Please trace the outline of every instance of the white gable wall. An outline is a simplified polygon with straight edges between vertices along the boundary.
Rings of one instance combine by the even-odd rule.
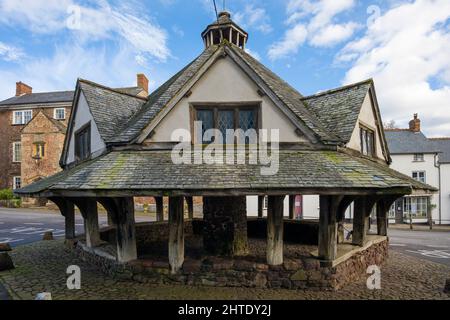
[[[91,125],[91,153],[94,157],[102,153],[106,150],[106,146],[104,142],[99,133],[98,128],[90,111],[87,101],[82,92],[81,92],[79,97],[78,104],[75,109],[75,112],[72,133],[69,143],[67,159],[67,164],[72,164],[75,160],[75,132],[81,128],[85,125],[90,121]]]
[[[367,127],[375,132],[375,138],[376,156],[381,159],[385,159],[382,149],[381,145],[379,128],[376,123],[376,117],[374,113],[374,105],[373,107],[370,91],[366,96],[363,103],[356,127],[355,127],[350,140],[346,147],[361,152],[360,129],[360,124]]]
[[[261,97],[257,92],[258,88],[248,76],[228,57],[223,59],[219,59],[198,82],[192,89],[192,94],[187,98],[183,98],[158,125],[155,129],[155,133],[148,142],[170,142],[172,132],[177,129],[185,129],[190,131],[190,104],[201,103],[215,103],[219,102],[226,103],[257,102],[261,102],[262,129],[280,129],[280,142],[306,142],[306,139],[298,136],[295,132],[296,128],[288,118],[266,97]]]

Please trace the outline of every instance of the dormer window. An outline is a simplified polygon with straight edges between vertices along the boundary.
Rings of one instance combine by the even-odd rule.
[[[365,127],[360,127],[361,150],[362,155],[373,157],[375,154],[375,138],[374,131],[369,129]]]
[[[90,123],[84,126],[75,133],[75,155],[76,161],[82,161],[88,159],[90,155],[91,151],[91,128]]]

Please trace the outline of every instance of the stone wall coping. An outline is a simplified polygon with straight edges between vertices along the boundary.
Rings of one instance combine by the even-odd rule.
[[[338,244],[338,251],[336,260],[330,261],[320,260],[321,265],[332,267],[335,267],[340,264],[346,261],[355,255],[366,250],[372,246],[381,242],[388,241],[388,236],[371,235],[366,236],[368,239],[365,244],[361,247],[348,243]],[[317,258],[318,256],[318,250],[311,251],[311,255]]]

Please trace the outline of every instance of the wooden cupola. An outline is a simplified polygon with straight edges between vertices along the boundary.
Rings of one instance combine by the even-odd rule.
[[[231,20],[231,13],[224,11],[219,13],[217,21],[211,24],[202,32],[202,37],[206,48],[207,48],[213,45],[218,45],[224,40],[226,40],[242,49],[245,49],[245,46],[248,39],[248,33]]]

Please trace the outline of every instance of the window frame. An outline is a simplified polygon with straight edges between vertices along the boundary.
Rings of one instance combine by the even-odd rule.
[[[255,122],[256,126],[255,130],[258,132],[262,127],[261,106],[261,102],[230,103],[220,103],[214,102],[210,103],[191,103],[190,106],[191,111],[190,113],[191,135],[193,144],[203,144],[203,140],[199,142],[199,137],[196,136],[196,132],[194,132],[194,122],[197,121],[197,112],[200,110],[213,110],[213,128],[217,129],[218,120],[218,116],[219,110],[233,110],[234,114],[234,130],[239,129],[239,111],[244,110],[242,111],[249,110],[255,111]]]
[[[58,108],[54,108],[53,117],[54,119],[59,121],[66,120],[66,108],[62,107]],[[57,115],[57,111],[60,111],[58,110],[63,110],[64,117],[62,118],[58,118]]]
[[[362,155],[369,157],[375,157],[376,155],[376,130],[370,128],[362,124],[359,125],[360,131],[360,151]],[[366,139],[369,137],[369,133],[371,134],[372,138],[372,142],[370,146],[371,147],[370,154],[369,151],[369,141]],[[368,148],[367,149],[367,153],[365,152],[364,147]]]
[[[33,145],[33,159],[43,159],[45,156],[45,151],[46,153],[45,147],[46,143],[44,142],[34,142]]]
[[[426,173],[426,171],[422,170],[418,170],[420,171],[412,171],[412,178],[420,182],[425,183],[426,183],[426,176],[427,178]],[[423,174],[423,181],[421,180],[420,179],[420,174]],[[414,177],[415,174],[417,174],[417,178]]]
[[[74,157],[76,162],[80,162],[85,161],[90,159],[91,155],[91,122],[88,122],[88,123],[84,125],[80,128],[74,133],[74,144],[75,142],[74,149]],[[89,133],[88,134],[87,145],[87,155],[82,158],[81,159],[80,153],[78,139],[79,136],[85,132]]]
[[[410,214],[414,218],[424,219],[427,218],[428,214],[428,201],[427,197],[404,197],[403,200],[403,213],[404,217],[408,218]],[[413,212],[413,208],[415,208],[415,212]]]
[[[25,110],[15,110],[13,111],[13,115],[12,124],[15,125],[25,125],[27,124],[32,120],[33,116],[33,111],[32,109],[29,109]],[[30,117],[29,121],[26,122],[25,119],[25,113],[28,112],[30,113]],[[21,119],[18,123],[16,120],[16,114],[20,114],[20,119]]]
[[[13,190],[16,190],[21,188],[22,186],[21,176],[14,176],[13,179]],[[19,187],[17,187],[17,180],[19,180]]]
[[[12,162],[15,163],[21,163],[22,161],[22,146],[21,141],[16,141],[12,143]],[[20,150],[19,157],[19,161],[16,157],[16,153],[17,145],[19,145]]]
[[[413,162],[425,162],[425,157],[424,153],[415,153],[413,156]]]

